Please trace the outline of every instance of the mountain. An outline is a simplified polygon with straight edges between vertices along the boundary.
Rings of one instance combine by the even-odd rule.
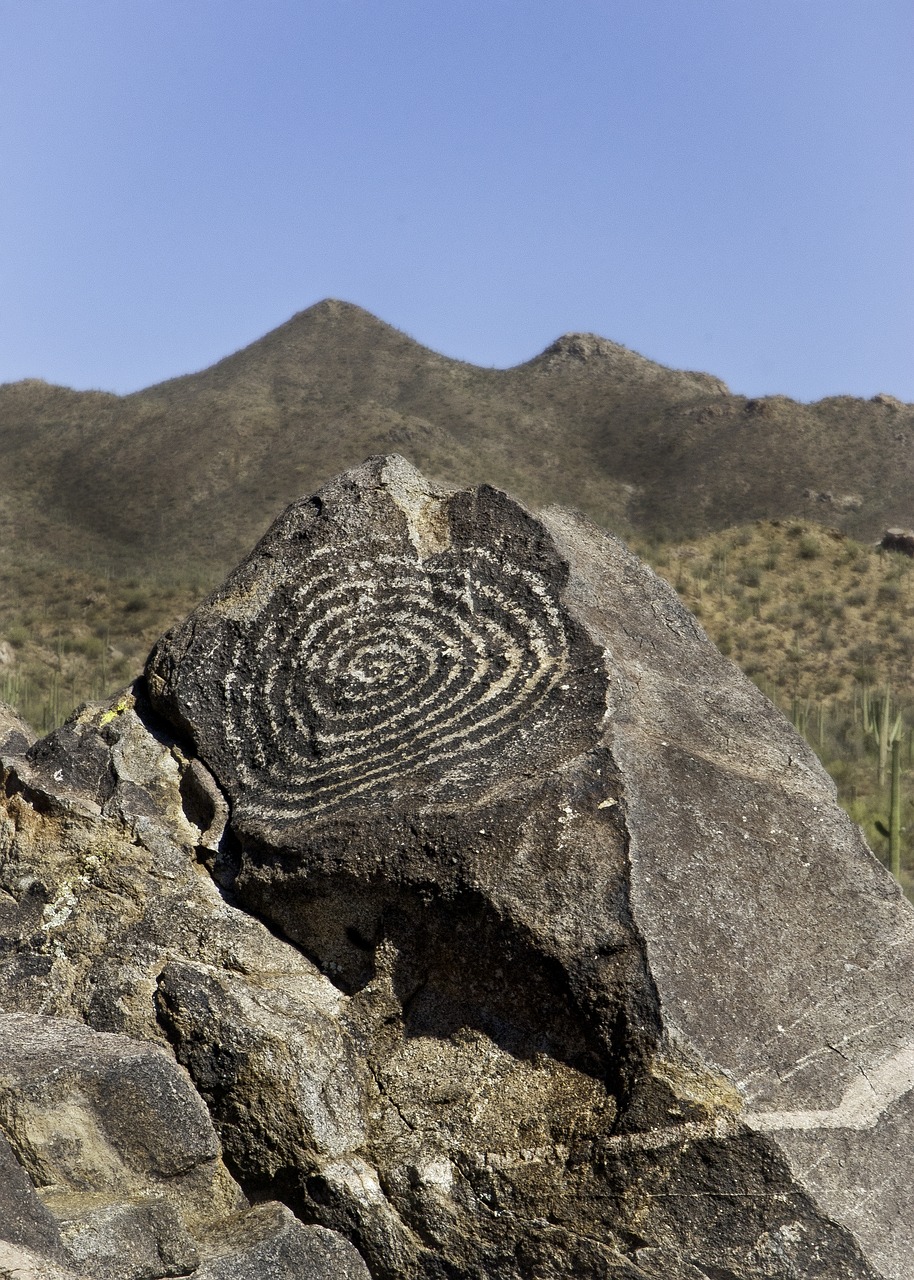
[[[5,557],[171,574],[202,573],[208,580],[234,562],[288,502],[369,455],[397,451],[436,479],[453,485],[489,481],[537,507],[555,501],[578,508],[611,529],[662,538],[692,537],[750,519],[793,516],[823,521],[858,537],[873,538],[887,525],[914,521],[914,407],[882,395],[868,401],[836,396],[807,406],[777,395],[754,400],[733,394],[713,375],[668,369],[616,343],[588,334],[567,334],[529,362],[504,370],[483,368],[441,356],[352,304],[328,300],[303,311],[258,341],[197,374],[176,378],[128,396],[75,391],[32,380],[0,386],[0,546]]]

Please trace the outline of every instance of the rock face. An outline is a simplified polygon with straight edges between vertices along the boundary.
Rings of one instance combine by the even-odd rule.
[[[237,572],[151,655],[145,680],[106,706],[86,708],[43,743],[0,715],[5,790],[0,805],[0,1056],[0,1239],[36,1275],[250,1277],[612,1277],[621,1280],[909,1280],[914,1262],[914,914],[836,805],[831,783],[791,727],[710,644],[667,587],[608,535],[560,509],[535,517],[497,491],[441,492],[397,458],[378,458],[287,510]]]
[[[0,1154],[0,1276],[24,1280],[137,1280],[189,1275],[198,1280],[301,1280],[361,1280],[368,1275],[356,1249],[328,1231],[302,1224],[278,1203],[251,1206],[222,1159],[222,1148],[204,1102],[184,1069],[178,1065],[156,1016],[157,980],[171,958],[192,959],[210,972],[245,973],[256,988],[273,980],[288,993],[313,971],[292,949],[276,943],[260,925],[226,905],[196,856],[204,856],[212,809],[196,778],[199,771],[164,734],[141,720],[133,692],[82,713],[25,755],[6,755],[0,796],[0,1008]],[[26,727],[6,712],[0,715],[0,735],[20,753],[29,745]]]

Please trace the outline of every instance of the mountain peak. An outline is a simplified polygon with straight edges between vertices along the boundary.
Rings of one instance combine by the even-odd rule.
[[[659,380],[680,384],[716,394],[728,394],[728,387],[720,379],[704,373],[672,369],[648,358],[625,346],[589,332],[569,332],[560,337],[527,365],[550,371],[584,370],[588,373],[610,375],[614,381],[624,383],[655,382]]]
[[[626,356],[641,360],[646,360],[627,348],[593,333],[585,332],[570,332],[561,336],[541,353],[538,359],[542,361],[569,363],[573,362],[585,364],[608,359],[616,360],[621,356]]]
[[[379,324],[383,323],[370,312],[355,304],[344,300],[327,297],[295,313],[288,323],[298,321],[303,319],[318,320],[322,319],[331,320],[342,318],[351,318],[370,319]]]

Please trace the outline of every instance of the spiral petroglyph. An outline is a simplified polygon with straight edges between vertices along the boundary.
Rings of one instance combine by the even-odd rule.
[[[249,603],[205,608],[178,646],[182,655],[169,676],[182,718],[202,728],[201,740],[219,778],[233,797],[236,816],[280,829],[347,808],[421,798],[443,803],[458,792],[488,787],[559,756],[582,703],[582,691],[600,683],[599,658],[571,625],[558,597],[562,571],[555,556],[527,554],[530,516],[495,491],[480,519],[484,525],[495,513],[512,534],[485,546],[464,517],[459,535],[423,536],[405,497],[376,486],[365,495],[347,492],[307,524],[306,551],[297,557],[291,526],[229,599]],[[443,528],[450,508],[443,498],[433,504]],[[153,658],[154,671],[169,664]]]
[[[310,579],[298,587],[284,612],[268,607],[247,635],[238,637],[225,658],[226,736],[242,786],[258,795],[249,812],[276,820],[366,799],[402,785],[436,781],[444,771],[456,773],[510,735],[533,733],[549,699],[560,693],[569,669],[569,646],[562,617],[544,582],[531,572],[476,547],[426,563],[394,553],[369,558],[352,547],[341,568],[338,554],[317,554]],[[251,667],[264,672],[263,684],[252,684],[245,674]]]

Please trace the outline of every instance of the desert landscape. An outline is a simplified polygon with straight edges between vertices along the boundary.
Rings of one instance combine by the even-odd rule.
[[[891,735],[902,743],[904,786],[912,765],[914,616],[910,557],[878,547],[885,529],[914,523],[910,495],[914,490],[914,407],[883,393],[867,401],[844,396],[804,405],[778,395],[754,401],[731,393],[713,374],[673,371],[595,335],[566,335],[524,364],[508,370],[484,369],[442,357],[353,305],[327,299],[209,369],[125,397],[68,390],[33,381],[0,386],[0,533],[6,553],[0,572],[0,696],[40,732],[48,732],[82,701],[110,694],[137,675],[154,640],[214,588],[287,504],[371,455],[396,451],[444,485],[491,483],[537,510],[554,503],[578,510],[621,537],[671,583],[717,645],[790,717],[821,757],[838,785],[841,801],[879,855],[890,862]],[[914,851],[914,785],[903,794],[899,877],[910,891]]]

